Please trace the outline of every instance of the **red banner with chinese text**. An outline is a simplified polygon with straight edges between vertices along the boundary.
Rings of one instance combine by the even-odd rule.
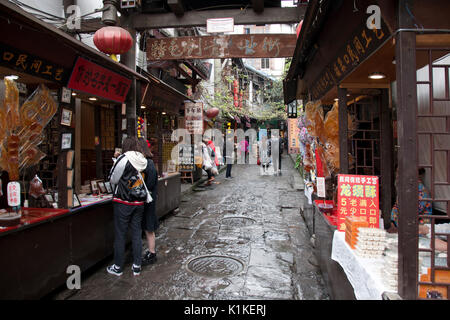
[[[76,63],[69,80],[68,87],[70,89],[77,90],[110,100],[111,100],[123,103],[127,95],[131,85],[131,80],[116,73],[78,56]]]
[[[345,218],[348,216],[366,217],[370,228],[379,228],[379,180],[377,176],[354,175],[338,174],[338,231],[345,231]]]

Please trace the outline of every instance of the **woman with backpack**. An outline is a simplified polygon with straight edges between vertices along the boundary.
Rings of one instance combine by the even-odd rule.
[[[158,174],[152,159],[153,156],[149,148],[147,141],[140,137],[139,139],[141,151],[147,159],[148,162],[147,167],[150,173],[146,176],[145,181],[148,190],[151,194],[153,201],[149,203],[144,203],[144,212],[142,222],[142,228],[145,232],[148,247],[142,259],[142,266],[150,265],[157,261],[156,253],[155,232],[159,226],[159,222],[156,213],[157,188],[158,182]]]
[[[118,276],[122,275],[125,261],[125,247],[128,226],[131,228],[133,260],[132,270],[134,275],[139,275],[141,270],[142,256],[142,229],[141,225],[144,209],[144,204],[147,199],[147,191],[143,179],[151,174],[147,159],[141,152],[139,144],[138,138],[134,137],[127,137],[123,142],[122,148],[123,154],[117,158],[110,172],[109,180],[114,187],[113,201],[115,237],[114,244],[114,264],[107,267],[107,272],[114,275]]]

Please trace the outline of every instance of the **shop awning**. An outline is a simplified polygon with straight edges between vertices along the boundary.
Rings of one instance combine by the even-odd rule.
[[[146,81],[145,77],[133,70],[120,63],[116,62],[106,55],[92,48],[62,31],[40,20],[31,14],[23,10],[17,6],[5,0],[0,0],[0,25],[2,33],[1,43],[6,45],[58,64],[67,68],[72,68],[78,56],[85,57],[102,66],[113,71],[128,77],[134,77],[138,80]]]

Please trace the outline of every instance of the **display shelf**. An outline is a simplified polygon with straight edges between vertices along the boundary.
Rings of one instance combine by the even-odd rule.
[[[32,225],[64,214],[69,212],[69,210],[65,209],[38,208],[22,208],[22,215],[20,223],[19,225],[8,227],[0,227],[0,234],[4,233],[11,230],[20,229],[26,226]]]
[[[85,195],[82,194],[78,195],[80,201],[81,207],[81,208],[87,206],[95,204],[104,202],[105,201],[112,200],[112,195],[110,194],[102,194],[97,196],[89,195]]]

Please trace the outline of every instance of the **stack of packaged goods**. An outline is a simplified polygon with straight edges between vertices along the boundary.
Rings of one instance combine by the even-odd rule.
[[[388,238],[386,242],[386,249],[384,253],[385,257],[384,262],[382,278],[389,290],[394,291],[392,292],[397,292],[398,288],[398,238]]]
[[[364,227],[358,228],[358,233],[356,247],[356,252],[360,257],[367,258],[381,258],[386,246],[386,231],[381,229]]]
[[[350,216],[345,218],[345,239],[346,241],[352,249],[355,249],[356,241],[357,243],[358,233],[358,229],[362,227],[368,227],[368,222],[366,218],[364,217],[360,217]]]

